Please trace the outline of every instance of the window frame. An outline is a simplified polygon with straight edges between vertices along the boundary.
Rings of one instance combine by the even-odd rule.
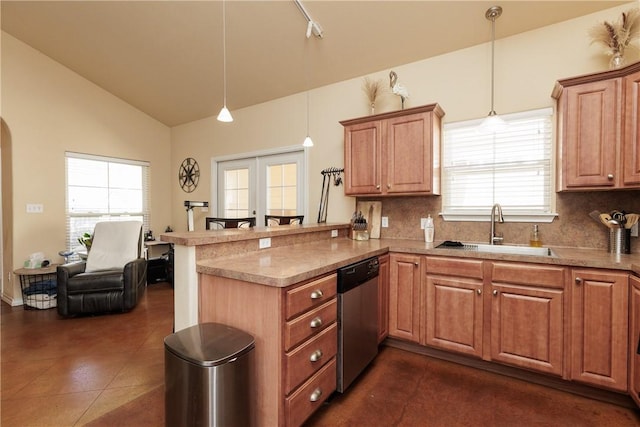
[[[80,153],[67,151],[65,154],[65,211],[66,233],[66,247],[70,250],[76,249],[80,246],[76,239],[80,236],[72,235],[71,224],[73,218],[96,218],[95,222],[104,221],[109,221],[128,220],[132,218],[142,218],[143,224],[143,230],[146,232],[150,227],[150,162],[146,161],[136,160]],[[99,212],[95,213],[91,212],[86,212],[74,213],[70,211],[69,190],[70,186],[69,181],[69,158],[84,160],[95,161],[111,164],[117,164],[135,166],[140,166],[142,169],[141,173],[142,197],[142,211],[138,212]],[[93,225],[91,229],[81,230],[82,233],[87,232],[92,233],[93,229]],[[106,190],[111,188],[107,185]]]
[[[556,160],[554,154],[556,145],[555,140],[554,113],[552,107],[547,107],[515,113],[500,115],[507,123],[529,118],[543,118],[548,121],[547,125],[549,126],[548,157],[542,161],[549,162],[548,169],[547,185],[541,189],[548,197],[548,211],[528,211],[518,208],[510,207],[508,202],[496,200],[492,203],[500,203],[503,209],[503,215],[508,222],[534,222],[551,223],[556,216],[555,179]],[[446,152],[453,143],[447,139],[447,131],[461,128],[470,130],[477,129],[480,125],[483,119],[476,119],[458,122],[443,124],[442,166],[442,210],[440,214],[445,221],[490,221],[491,206],[475,208],[467,207],[459,207],[447,208],[448,197],[451,197],[452,190],[448,184],[449,180],[447,175]],[[466,166],[467,170],[487,170],[497,163],[490,164]],[[504,133],[508,131],[508,126],[504,131],[496,132],[504,137]],[[536,164],[540,165],[541,160]]]

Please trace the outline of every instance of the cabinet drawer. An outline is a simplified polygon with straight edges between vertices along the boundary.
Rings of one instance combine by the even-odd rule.
[[[433,274],[450,275],[458,277],[463,277],[479,279],[483,279],[483,261],[466,259],[453,258],[429,257],[426,257],[426,274]]]
[[[285,401],[286,425],[294,427],[300,426],[311,414],[317,410],[336,388],[336,359],[334,358],[320,370]]]
[[[335,298],[330,301],[304,314],[285,324],[284,337],[285,351],[289,350],[296,345],[319,332],[337,320],[337,301]]]
[[[337,274],[332,274],[287,291],[286,294],[286,319],[288,320],[297,315],[304,312],[333,298],[337,292]]]
[[[564,278],[566,270],[562,267],[547,266],[527,264],[511,263],[494,262],[492,270],[492,282],[499,282],[513,284],[532,285],[553,288],[564,289]]]
[[[285,394],[289,394],[292,390],[314,373],[337,353],[337,324],[335,323],[317,335],[285,355]]]

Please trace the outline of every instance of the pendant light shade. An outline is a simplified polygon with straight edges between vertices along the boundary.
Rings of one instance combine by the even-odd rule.
[[[491,109],[488,115],[480,125],[480,130],[483,132],[490,132],[494,133],[503,129],[507,126],[505,121],[497,114],[494,108],[495,65],[495,20],[502,15],[502,8],[499,6],[493,6],[487,10],[485,14],[486,19],[490,20],[492,24],[491,57]]]
[[[220,112],[217,117],[217,120],[223,122],[233,122],[233,118],[231,114],[226,105],[226,92],[227,88],[226,69],[226,2],[227,1],[223,0],[222,4],[223,16],[223,78],[223,106]]]

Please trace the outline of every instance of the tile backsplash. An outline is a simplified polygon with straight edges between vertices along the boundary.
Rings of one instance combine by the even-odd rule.
[[[556,211],[558,215],[552,223],[538,223],[543,245],[570,247],[592,248],[608,250],[608,228],[590,218],[588,214],[593,211],[608,212],[612,210],[623,210],[629,213],[640,213],[640,191],[612,191],[569,193],[556,193]],[[420,240],[424,239],[423,231],[420,227],[420,218],[426,218],[429,213],[434,219],[436,241],[445,240],[456,240],[474,242],[488,242],[490,231],[490,222],[460,222],[444,221],[440,215],[441,209],[441,196],[430,196],[426,197],[395,197],[375,199],[367,198],[361,200],[382,200],[382,216],[388,217],[390,227],[381,229],[381,238],[396,238]],[[505,223],[496,225],[497,231],[503,233],[505,244],[528,244],[532,223]],[[640,252],[639,238],[631,237],[631,252]]]

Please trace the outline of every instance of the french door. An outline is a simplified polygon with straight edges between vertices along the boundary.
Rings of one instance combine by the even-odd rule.
[[[211,200],[216,200],[216,215],[222,217],[256,217],[256,225],[264,225],[264,214],[281,215],[297,215],[304,214],[306,210],[306,202],[304,189],[306,185],[305,162],[305,154],[303,150],[296,150],[282,153],[256,155],[242,158],[225,160],[214,160],[214,165],[217,169],[217,184],[212,186],[216,193],[212,195]]]

